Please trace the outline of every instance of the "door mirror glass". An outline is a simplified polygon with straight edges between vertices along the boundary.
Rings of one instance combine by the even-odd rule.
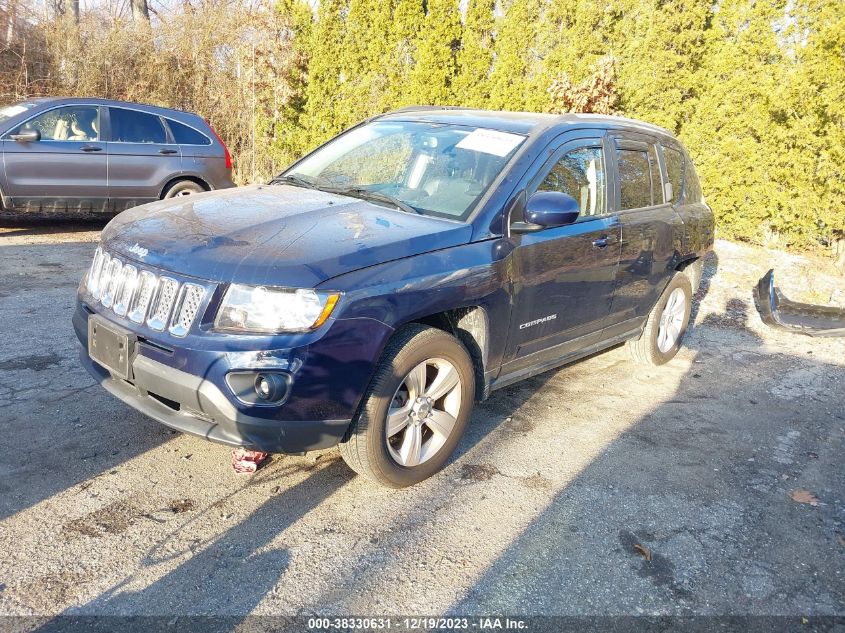
[[[10,135],[10,139],[15,141],[22,142],[37,142],[41,140],[41,135],[39,131],[34,129],[29,130],[21,130],[16,133]]]
[[[564,226],[576,221],[580,213],[580,206],[578,201],[568,194],[557,191],[538,191],[529,198],[524,214],[525,222],[546,228]]]

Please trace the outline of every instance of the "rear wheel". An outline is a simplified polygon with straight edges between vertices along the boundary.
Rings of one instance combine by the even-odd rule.
[[[684,272],[676,272],[648,317],[641,336],[637,340],[628,341],[627,346],[631,356],[635,361],[644,364],[661,365],[669,361],[677,354],[688,325],[691,310],[692,296],[692,288],[689,277]]]
[[[454,336],[437,329],[415,324],[399,330],[389,345],[376,371],[360,412],[340,446],[341,455],[353,470],[387,487],[400,488],[415,484],[437,473],[447,462],[464,432],[472,409],[475,390],[473,364],[465,348]]]
[[[177,197],[187,196],[206,191],[206,190],[203,186],[196,182],[191,180],[181,180],[172,184],[165,192],[162,199],[171,199]]]

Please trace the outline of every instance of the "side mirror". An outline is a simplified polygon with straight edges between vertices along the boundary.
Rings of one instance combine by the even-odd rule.
[[[517,233],[531,232],[545,228],[557,227],[569,225],[576,221],[580,213],[579,203],[571,196],[561,192],[541,191],[533,194],[528,201],[524,213],[525,222],[512,224],[512,230]]]
[[[25,131],[21,131],[15,134],[11,134],[9,138],[12,140],[20,142],[37,142],[41,140],[41,133],[37,130],[27,130]]]

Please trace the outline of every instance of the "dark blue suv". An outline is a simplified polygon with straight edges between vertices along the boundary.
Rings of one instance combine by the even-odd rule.
[[[408,486],[432,475],[448,461],[469,420],[473,404],[494,390],[627,340],[635,360],[659,365],[671,359],[680,347],[706,252],[713,246],[714,222],[687,152],[668,130],[616,117],[491,112],[449,108],[411,108],[369,119],[308,154],[269,184],[207,193],[149,204],[121,214],[106,227],[88,275],[82,280],[74,323],[86,368],[116,397],[168,426],[226,444],[296,454],[337,444],[350,467],[390,487]]]

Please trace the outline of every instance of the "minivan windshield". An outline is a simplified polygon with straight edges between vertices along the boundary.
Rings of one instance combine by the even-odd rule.
[[[524,136],[485,128],[430,122],[390,121],[374,122],[357,127],[339,136],[309,155],[273,181],[354,196],[382,204],[389,204],[406,211],[461,220],[466,219],[515,151],[525,140]]]
[[[30,103],[20,103],[3,107],[0,107],[0,123],[5,121],[32,108],[36,104]]]

